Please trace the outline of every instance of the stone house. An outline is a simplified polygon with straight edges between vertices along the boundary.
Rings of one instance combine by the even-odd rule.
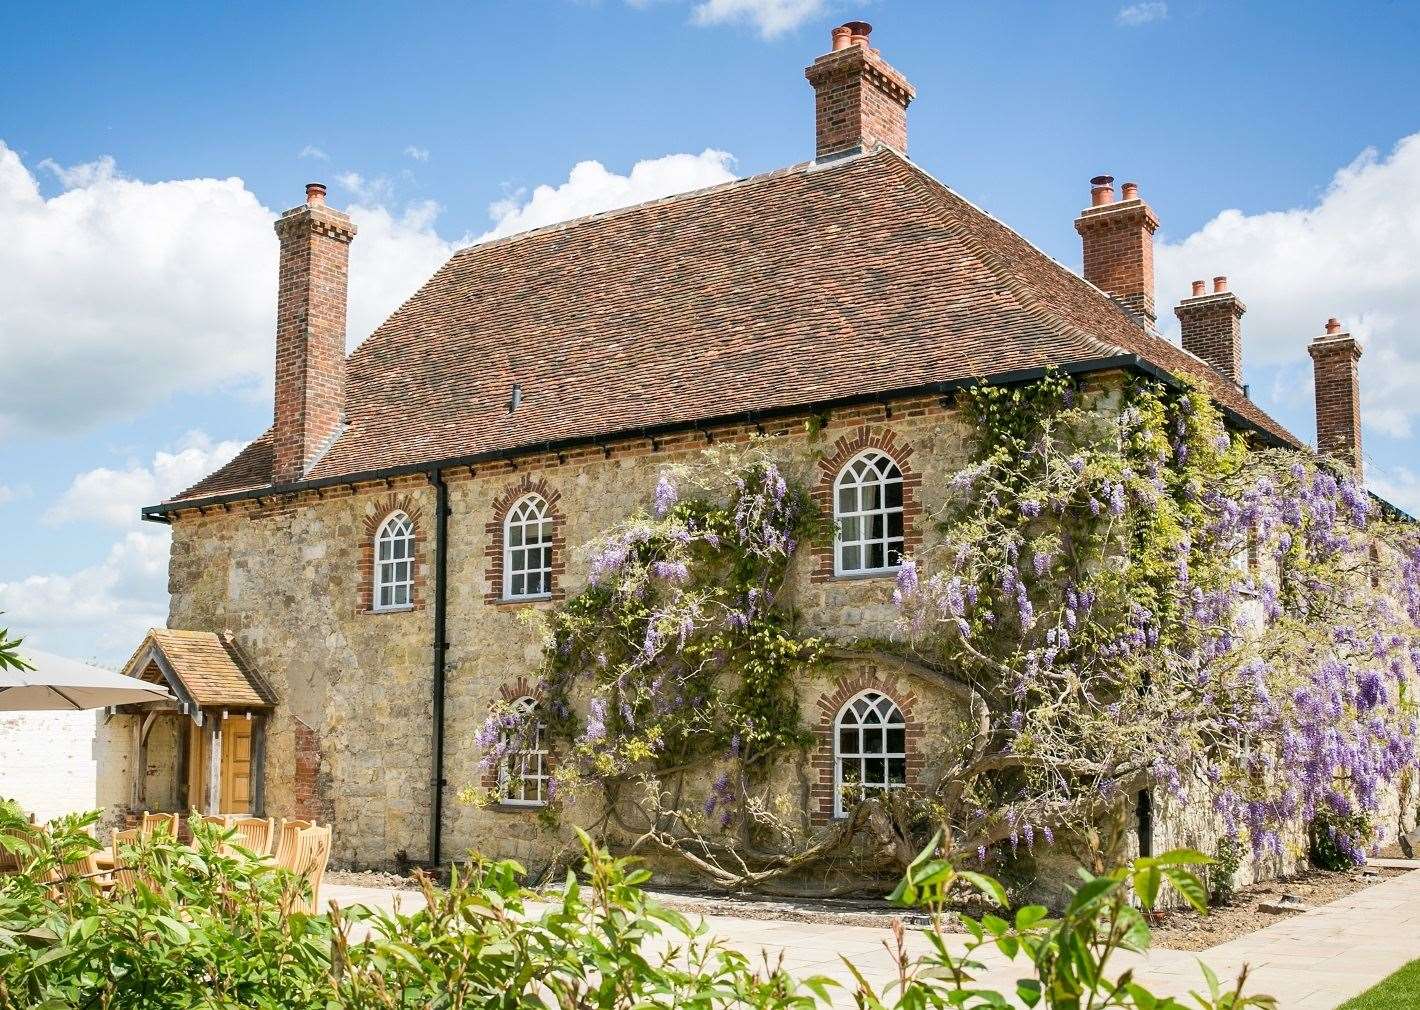
[[[140,646],[127,672],[164,679],[181,700],[165,711],[121,711],[100,729],[105,803],[305,816],[335,822],[336,857],[363,866],[448,861],[470,848],[537,861],[556,843],[539,821],[549,757],[536,749],[495,780],[504,802],[482,809],[455,802],[456,792],[483,779],[475,733],[493,701],[528,696],[541,648],[520,614],[554,605],[586,580],[577,546],[648,502],[660,466],[712,444],[774,434],[785,468],[810,485],[839,530],[835,545],[795,562],[792,596],[811,631],[840,638],[890,634],[896,561],[932,541],[924,510],[967,457],[969,434],[952,394],[972,381],[1024,382],[1054,367],[1104,389],[1132,374],[1202,384],[1236,427],[1266,444],[1302,444],[1249,399],[1241,370],[1241,302],[1221,277],[1181,301],[1182,348],[1158,335],[1151,247],[1158,220],[1136,185],[1098,176],[1075,226],[1083,241],[1083,278],[1057,263],[907,158],[907,110],[916,90],[868,44],[869,26],[858,21],[834,30],[831,50],[806,68],[816,101],[813,160],[766,174],[479,244],[456,254],[359,347],[346,357],[347,255],[357,229],[316,184],[275,223],[280,247],[274,424],[225,467],[143,516],[172,526],[169,625]],[[781,785],[807,832],[835,817],[838,779],[848,767],[886,787],[915,780],[952,705],[941,686],[909,667],[853,657],[797,686],[822,742]],[[1320,437],[1326,448],[1359,462],[1356,341],[1331,327],[1314,342]]]

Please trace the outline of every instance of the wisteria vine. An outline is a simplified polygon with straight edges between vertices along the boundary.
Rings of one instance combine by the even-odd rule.
[[[1064,830],[1108,860],[1099,824],[1126,808],[1136,790],[1162,788],[1184,802],[1213,804],[1230,837],[1246,837],[1256,854],[1281,853],[1288,827],[1317,818],[1352,826],[1336,842],[1359,859],[1365,839],[1356,828],[1381,805],[1383,789],[1415,764],[1416,712],[1411,678],[1420,670],[1420,545],[1413,524],[1385,512],[1350,475],[1333,463],[1292,450],[1250,447],[1243,435],[1229,432],[1209,398],[1144,382],[1083,396],[1070,379],[1056,375],[1024,388],[979,387],[963,398],[979,432],[977,459],[957,474],[938,512],[942,546],[906,564],[897,581],[905,634],[917,654],[969,687],[974,713],[925,798],[958,847],[984,852],[994,844],[1026,845]]]

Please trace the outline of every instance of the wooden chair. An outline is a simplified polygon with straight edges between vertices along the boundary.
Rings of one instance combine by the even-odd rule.
[[[151,839],[158,832],[165,833],[172,841],[178,838],[179,815],[175,813],[152,813],[145,811],[142,816],[140,831],[141,837],[145,840]]]
[[[242,817],[233,819],[228,827],[236,832],[232,841],[246,849],[259,858],[270,855],[276,838],[275,818]]]
[[[319,905],[319,892],[330,854],[332,832],[329,826],[312,826],[298,832],[292,866],[288,867],[309,887],[309,893],[298,897],[291,907],[313,914]]]
[[[121,851],[121,847],[137,845],[144,838],[140,828],[114,831],[111,841],[113,891],[122,893],[134,889],[139,878],[139,874],[137,870],[125,864]]]
[[[290,869],[294,868],[295,848],[300,832],[315,826],[312,822],[296,818],[288,818],[281,821],[271,849],[276,865]]]

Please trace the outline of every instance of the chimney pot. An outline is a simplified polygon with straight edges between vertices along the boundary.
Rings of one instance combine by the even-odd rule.
[[[852,31],[850,27],[846,25],[842,25],[832,30],[831,35],[832,44],[830,49],[835,52],[848,48],[852,43],[851,39]]]
[[[1204,295],[1206,290],[1206,284],[1204,280],[1196,280],[1192,282],[1192,297],[1199,297]]]
[[[1122,186],[1122,199],[1126,201],[1134,200],[1139,198],[1139,185],[1135,182],[1125,182]]]
[[[1091,179],[1091,206],[1100,206],[1114,202],[1113,176],[1099,175]]]
[[[1325,324],[1325,332],[1329,335],[1341,332],[1341,325],[1339,321],[1336,317],[1330,317]]]
[[[1228,290],[1227,277],[1219,275],[1213,278],[1213,289],[1214,293],[1224,293]]]
[[[312,182],[307,184],[305,188],[306,196],[306,204],[314,206],[324,205],[327,191],[326,185],[318,182]]]
[[[872,30],[871,24],[863,21],[852,21],[846,23],[843,27],[848,29],[850,33],[850,44],[867,48],[870,34]]]

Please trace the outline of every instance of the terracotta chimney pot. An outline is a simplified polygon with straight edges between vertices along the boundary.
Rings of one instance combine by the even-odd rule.
[[[1139,187],[1137,183],[1133,182],[1125,182],[1122,186],[1122,199],[1125,201],[1135,200],[1139,198]]]
[[[312,182],[307,184],[305,189],[307,205],[314,206],[324,205],[326,201],[327,188],[325,184],[316,182]]]
[[[1099,206],[1114,203],[1113,176],[1101,175],[1091,178],[1091,206]]]
[[[1217,276],[1213,278],[1213,289],[1214,293],[1225,293],[1228,289],[1227,276]]]
[[[1196,280],[1192,282],[1192,297],[1199,297],[1204,295],[1206,291],[1206,284],[1204,280]]]

